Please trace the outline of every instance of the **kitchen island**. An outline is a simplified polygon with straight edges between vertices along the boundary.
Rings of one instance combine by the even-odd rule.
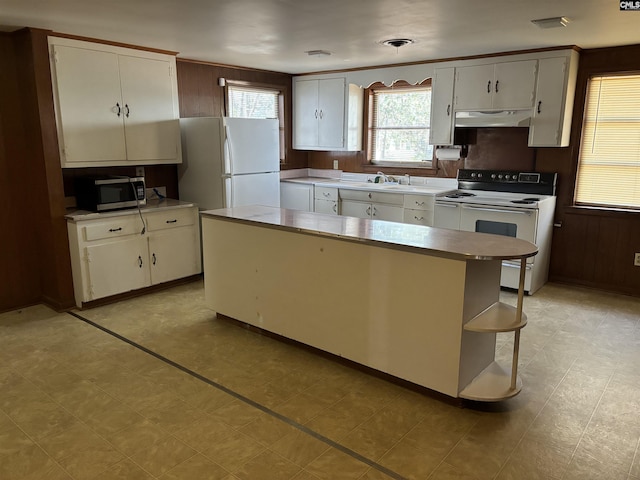
[[[493,401],[511,397],[520,391],[521,384],[516,374],[519,333],[527,321],[522,309],[523,289],[519,291],[517,307],[499,302],[501,260],[520,259],[524,267],[527,258],[537,254],[536,245],[515,238],[356,218],[257,206],[202,211],[203,248],[206,304],[216,312],[256,327],[291,339],[454,398]],[[495,362],[496,332],[515,332],[514,357],[512,366],[502,366]]]

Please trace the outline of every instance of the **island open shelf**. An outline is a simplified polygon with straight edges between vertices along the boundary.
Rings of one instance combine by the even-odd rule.
[[[505,369],[495,363],[496,332],[514,331],[516,336],[527,322],[522,310],[522,294],[515,308],[499,302],[501,263],[503,259],[525,259],[538,253],[535,245],[515,238],[356,218],[335,216],[266,207],[251,206],[202,212],[205,293],[207,305],[218,313],[455,398],[494,401],[514,396],[521,387],[514,369]]]

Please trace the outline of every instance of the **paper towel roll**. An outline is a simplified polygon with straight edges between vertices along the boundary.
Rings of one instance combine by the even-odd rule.
[[[451,147],[441,147],[436,149],[436,158],[439,160],[459,160],[461,152],[461,146],[455,146]]]

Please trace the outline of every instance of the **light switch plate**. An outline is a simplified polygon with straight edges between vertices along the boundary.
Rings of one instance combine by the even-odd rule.
[[[336,169],[336,171],[339,167],[337,158],[336,160],[333,160],[333,169]]]
[[[640,253],[635,253],[634,262],[634,266],[640,266]]]

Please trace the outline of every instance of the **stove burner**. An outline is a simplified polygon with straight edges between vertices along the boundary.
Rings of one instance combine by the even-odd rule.
[[[522,199],[520,200],[512,200],[511,203],[518,204],[535,204],[537,201],[537,199]]]
[[[522,199],[529,202],[536,202],[540,201],[540,198],[534,197],[530,197]]]
[[[468,192],[463,192],[459,191],[461,192],[457,192],[450,194],[446,195],[446,198],[459,198],[476,196],[475,194]]]

